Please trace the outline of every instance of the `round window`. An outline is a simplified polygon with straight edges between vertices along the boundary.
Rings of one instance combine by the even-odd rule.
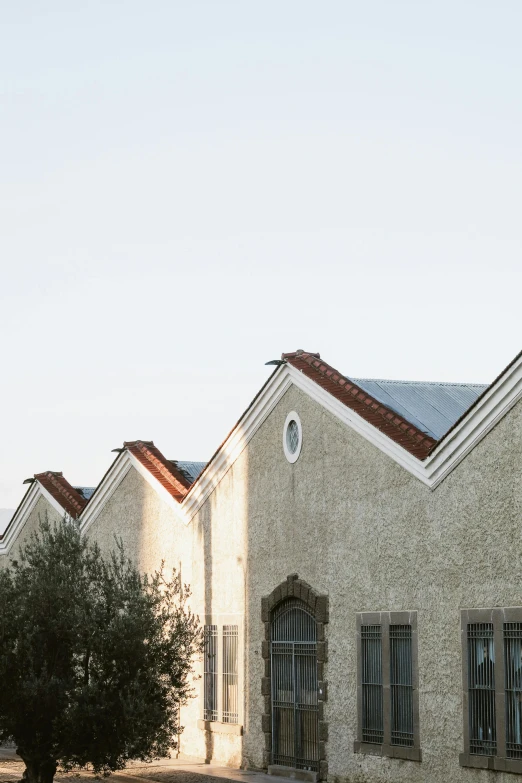
[[[294,463],[298,458],[300,454],[302,443],[302,431],[301,422],[297,413],[293,411],[288,414],[286,419],[283,434],[283,445],[285,456],[290,463]]]

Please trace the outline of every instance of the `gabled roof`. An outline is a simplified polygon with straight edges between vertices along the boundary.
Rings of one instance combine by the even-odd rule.
[[[73,518],[78,518],[87,505],[88,499],[87,495],[92,494],[91,488],[73,487],[63,476],[63,472],[46,471],[35,475],[22,483],[29,484],[28,488],[4,532],[0,537],[0,548],[9,546],[9,541],[24,524],[35,505],[39,497],[45,497],[60,514],[64,512]]]
[[[82,524],[84,531],[89,528],[128,472],[132,467],[138,471],[171,508],[173,508],[181,519],[185,520],[181,504],[207,463],[167,459],[152,441],[137,440],[123,443],[123,448],[113,449],[118,454],[94,491],[90,492],[89,500],[82,515]]]
[[[281,355],[282,359],[270,363],[278,365],[207,464],[166,459],[151,441],[126,442],[95,492],[82,517],[86,530],[129,469],[134,465],[187,525],[213,491],[288,389],[294,385],[313,399],[433,490],[522,396],[522,353],[518,355],[489,387],[479,384],[441,384],[360,379],[349,378],[321,360],[319,354],[297,351]]]
[[[363,379],[353,378],[352,380],[374,398],[409,421],[419,429],[439,441],[443,436],[487,388],[485,384],[448,383],[434,382],[419,382],[391,380]]]
[[[85,530],[92,523],[131,467],[136,468],[187,525],[216,487],[270,413],[293,384],[340,420],[360,434],[433,490],[522,397],[522,351],[490,385],[395,381],[349,378],[321,360],[320,355],[300,350],[282,355],[282,359],[271,363],[277,366],[208,463],[166,459],[150,440],[126,442],[97,488],[72,487],[59,472],[38,473],[0,541],[0,550],[8,548],[7,533],[12,539],[15,519],[17,530],[41,493],[72,516],[81,515]]]
[[[124,442],[124,446],[162,485],[176,500],[181,501],[188,492],[193,481],[189,480],[183,471],[178,467],[177,463],[166,459],[161,452],[157,449],[152,441],[139,441]]]
[[[75,518],[80,515],[87,503],[87,499],[63,477],[63,472],[46,471],[46,472],[34,475],[34,479],[38,481],[70,516]]]
[[[419,459],[425,459],[431,450],[436,445],[437,439],[412,422],[404,415],[384,404],[363,388],[362,384],[348,378],[322,360],[319,354],[298,351],[282,354],[282,360],[291,365],[304,374],[329,393],[372,425]]]

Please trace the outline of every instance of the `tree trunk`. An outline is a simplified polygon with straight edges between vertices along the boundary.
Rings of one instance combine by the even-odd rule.
[[[21,783],[52,783],[57,769],[57,765],[56,761],[49,759],[37,759],[29,758],[22,756],[18,748],[17,751],[18,755],[20,755],[26,766],[23,774]]]

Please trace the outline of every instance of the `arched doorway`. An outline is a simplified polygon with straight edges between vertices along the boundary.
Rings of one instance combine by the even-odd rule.
[[[270,628],[272,729],[272,764],[319,772],[319,735],[317,649],[317,622],[309,607],[297,597],[284,600],[272,611]]]

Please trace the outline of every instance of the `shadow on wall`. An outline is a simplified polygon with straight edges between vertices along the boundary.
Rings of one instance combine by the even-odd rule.
[[[248,522],[248,450],[244,449],[223,478],[216,490],[210,495],[197,517],[191,524],[195,524],[193,563],[196,570],[198,561],[203,560],[203,569],[199,571],[203,582],[201,588],[203,615],[201,619],[205,625],[218,624],[219,662],[224,660],[223,641],[223,624],[233,623],[238,625],[239,646],[237,655],[238,703],[239,720],[243,727],[243,735],[248,732],[248,694],[246,689],[248,665],[248,622],[245,611],[246,603],[248,553],[246,549]],[[205,731],[205,759],[238,766],[244,759],[244,736],[222,734]],[[218,672],[220,698],[218,702],[220,711],[224,710],[223,699],[223,664]],[[204,703],[200,703],[200,717],[203,717]],[[222,714],[218,714],[218,722],[223,720]],[[202,682],[201,693],[204,701],[204,690]]]
[[[120,531],[128,555],[137,564],[140,571],[151,575],[164,564],[164,576],[169,581],[172,577],[173,568],[181,577],[182,583],[190,583],[192,577],[189,563],[183,563],[184,549],[183,544],[188,534],[187,529],[180,530],[184,523],[176,519],[175,512],[169,508],[152,487],[132,468],[128,475],[132,484],[123,494],[125,507],[121,516]],[[170,752],[177,757],[179,753],[181,735],[178,731],[176,739],[176,750]],[[132,520],[132,524],[126,524],[127,520]],[[178,726],[181,718],[178,714]],[[178,545],[181,538],[183,543]]]
[[[203,614],[200,618],[203,626],[213,624],[213,555],[212,538],[213,534],[212,527],[213,520],[212,507],[214,499],[213,493],[203,507],[200,513],[190,524],[197,523],[197,529],[195,537],[195,545],[203,555],[203,583],[202,588]],[[207,763],[213,759],[214,753],[214,736],[212,732],[205,730],[204,735],[205,748],[204,756]],[[200,716],[204,717],[205,702],[204,682],[199,692],[203,695],[199,706]],[[193,558],[194,565],[198,562],[198,551],[193,551]]]

